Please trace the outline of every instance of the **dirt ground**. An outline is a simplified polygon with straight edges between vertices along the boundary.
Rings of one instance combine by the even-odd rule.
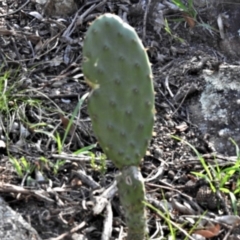
[[[236,146],[231,142],[230,137],[240,146],[240,68],[239,64],[240,50],[239,30],[240,26],[240,1],[192,1],[196,4],[185,13],[169,1],[123,1],[99,0],[77,1],[74,9],[67,17],[50,5],[41,5],[39,1],[23,0],[25,1],[3,0],[0,4],[0,86],[4,96],[1,101],[5,101],[6,106],[1,104],[1,125],[0,130],[1,141],[7,145],[0,148],[1,195],[13,209],[19,212],[38,232],[42,239],[100,239],[110,210],[113,214],[111,238],[101,239],[124,239],[126,231],[123,214],[115,188],[112,184],[117,170],[101,151],[92,132],[90,119],[87,113],[85,100],[74,120],[74,123],[60,151],[55,137],[59,134],[60,139],[64,139],[68,123],[71,118],[78,103],[84,94],[90,91],[84,80],[81,68],[83,39],[90,22],[103,13],[109,12],[117,14],[135,28],[147,49],[152,66],[154,77],[156,116],[153,137],[147,153],[141,166],[142,173],[146,181],[147,201],[163,212],[168,212],[172,222],[178,224],[176,228],[176,239],[184,239],[200,216],[205,213],[209,219],[233,214],[229,196],[223,195],[217,197],[210,192],[208,184],[195,176],[192,172],[202,172],[203,167],[195,153],[186,143],[190,143],[204,158],[207,163],[224,167],[233,165],[237,160]],[[153,239],[169,239],[169,225],[156,211],[148,209],[149,236]],[[212,239],[239,239],[237,225],[231,233],[232,225],[222,224],[221,229]],[[30,165],[31,170],[20,175],[13,166],[13,159],[18,159],[23,164],[24,157]],[[236,173],[228,184],[228,188],[232,190],[239,176]],[[176,140],[171,136],[177,136],[186,142]],[[201,238],[192,237],[192,239],[207,239],[203,233]],[[87,146],[93,146],[89,153]],[[102,202],[103,209],[98,209]],[[1,80],[4,75],[7,81]],[[196,216],[190,220],[190,215]]]

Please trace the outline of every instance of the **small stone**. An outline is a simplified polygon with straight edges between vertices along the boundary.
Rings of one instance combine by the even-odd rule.
[[[215,193],[213,193],[210,187],[206,186],[203,186],[199,188],[196,198],[196,200],[198,204],[207,208],[211,210],[213,210],[217,209],[218,205],[218,200]]]
[[[163,154],[163,152],[160,148],[156,148],[154,151],[154,157],[158,159],[161,158],[162,158]]]

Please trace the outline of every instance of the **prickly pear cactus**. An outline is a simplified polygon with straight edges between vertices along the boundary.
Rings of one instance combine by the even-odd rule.
[[[138,167],[134,166],[130,166],[130,167],[123,169],[120,175],[116,177],[120,201],[122,205],[125,212],[126,224],[128,227],[128,233],[127,240],[143,240],[147,238],[148,231],[146,214],[145,210],[145,206],[143,202],[145,199],[145,191],[143,178],[140,171]]]
[[[121,171],[121,175],[117,177],[119,192],[119,197],[126,213],[126,220],[129,228],[128,239],[144,239],[146,227],[146,217],[143,202],[145,193],[143,180],[138,167],[146,151],[150,139],[152,135],[152,131],[154,120],[154,93],[153,89],[151,68],[146,51],[141,41],[132,27],[125,23],[118,17],[112,14],[105,14],[95,20],[88,29],[84,43],[83,52],[83,71],[86,81],[93,88],[89,99],[88,106],[89,114],[92,120],[93,129],[100,145],[106,154]]]
[[[138,166],[146,151],[147,146],[152,134],[152,128],[154,120],[154,98],[151,69],[146,52],[134,29],[122,21],[119,17],[109,14],[105,14],[97,19],[90,27],[86,35],[83,51],[84,62],[83,63],[83,70],[88,82],[93,89],[88,105],[89,113],[91,117],[94,131],[102,148],[106,154],[114,163],[120,169],[124,167],[133,165]]]

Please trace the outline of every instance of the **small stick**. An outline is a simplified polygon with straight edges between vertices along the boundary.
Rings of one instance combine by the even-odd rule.
[[[0,18],[15,14],[16,13],[24,8],[30,1],[31,0],[27,0],[21,7],[14,11],[6,14],[0,15]]]
[[[145,44],[146,32],[146,28],[147,20],[147,16],[149,11],[150,3],[151,5],[151,0],[148,0],[147,3],[144,15],[143,24],[143,35],[142,40]]]

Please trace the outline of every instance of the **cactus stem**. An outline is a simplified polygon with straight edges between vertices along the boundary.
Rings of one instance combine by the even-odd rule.
[[[146,214],[145,207],[143,201],[145,198],[144,182],[140,171],[138,167],[134,166],[130,166],[130,167],[122,169],[121,174],[116,178],[119,192],[119,195],[121,202],[126,214],[126,218],[128,229],[128,233],[127,240],[139,240],[146,239],[147,233]]]
[[[105,14],[95,20],[90,26],[86,34],[83,49],[83,72],[87,82],[92,87],[92,93],[89,98],[88,105],[88,111],[92,121],[93,130],[101,147],[106,154],[120,170],[121,174],[117,179],[119,190],[119,197],[125,211],[127,226],[129,230],[127,240],[141,240],[145,239],[147,226],[145,208],[143,202],[145,194],[143,178],[137,166],[140,164],[145,153],[150,139],[151,139],[154,115],[154,95],[151,65],[144,47],[135,30],[130,26],[122,21],[118,16],[111,14]]]

